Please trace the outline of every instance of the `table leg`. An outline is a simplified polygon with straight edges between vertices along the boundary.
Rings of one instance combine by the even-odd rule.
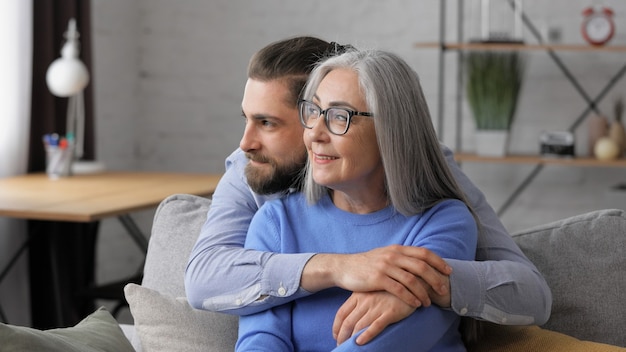
[[[11,258],[6,266],[2,270],[0,273],[0,285],[5,277],[10,271],[17,261],[28,247],[29,242],[30,241],[26,240],[15,253]],[[8,323],[8,320],[0,304],[0,322]]]
[[[95,282],[95,257],[98,222],[88,223],[80,223],[41,221],[29,221],[31,298],[32,320],[33,327],[41,329],[70,326],[75,324],[94,310],[94,300],[99,298],[124,301],[123,286],[129,282],[140,283],[142,274],[142,268],[138,269],[138,274],[131,278],[114,283],[98,286]],[[130,236],[145,254],[149,241],[129,215],[122,215],[118,218]]]
[[[143,274],[143,262],[138,269],[136,274],[131,277],[116,281],[104,284],[96,285],[87,288],[80,293],[81,296],[93,299],[104,299],[118,302],[112,312],[112,316],[116,316],[120,309],[128,305],[124,296],[123,288],[126,284],[131,283],[141,284]],[[146,255],[148,244],[148,239],[142,232],[130,215],[126,214],[118,216],[118,218],[128,234],[142,251]]]
[[[148,240],[144,234],[143,234],[130,215],[126,214],[118,216],[119,220],[125,228],[130,236],[135,242],[142,250],[144,254],[147,252],[148,246]]]

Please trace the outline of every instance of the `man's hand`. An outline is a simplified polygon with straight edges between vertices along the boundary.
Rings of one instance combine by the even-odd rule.
[[[392,245],[362,253],[352,254],[318,254],[312,257],[303,270],[301,286],[310,292],[314,292],[331,287],[340,287],[353,292],[386,291],[397,297],[411,307],[427,306],[431,304],[431,295],[437,298],[437,304],[446,307],[450,305],[449,276],[451,269],[444,260],[426,248],[408,246]]]
[[[337,340],[337,344],[341,344],[362,329],[367,328],[356,340],[357,344],[362,345],[366,344],[379,334],[389,325],[399,321],[407,317],[414,312],[416,308],[408,305],[393,295],[385,291],[378,291],[374,292],[361,293],[357,292],[353,293],[340,308],[337,313],[333,325],[333,337]]]

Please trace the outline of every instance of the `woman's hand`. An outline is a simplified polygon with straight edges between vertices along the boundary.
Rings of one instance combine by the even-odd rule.
[[[337,344],[341,344],[362,329],[367,328],[356,340],[356,343],[360,345],[366,344],[379,334],[389,325],[399,321],[407,317],[414,312],[416,308],[406,304],[395,296],[385,291],[377,291],[375,292],[356,292],[352,294],[340,308],[337,313],[333,325],[333,337],[337,340]]]

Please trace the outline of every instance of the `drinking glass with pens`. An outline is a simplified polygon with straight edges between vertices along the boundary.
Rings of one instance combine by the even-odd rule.
[[[43,135],[43,141],[46,154],[46,173],[50,179],[57,179],[61,177],[66,177],[71,176],[71,168],[73,159],[74,143],[74,138],[72,134],[69,134],[65,136],[60,136],[56,133]]]

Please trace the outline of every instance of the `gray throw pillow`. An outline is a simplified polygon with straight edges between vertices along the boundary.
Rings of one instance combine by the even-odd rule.
[[[530,229],[513,235],[514,240],[544,276],[552,291],[553,301],[551,317],[543,328],[560,332],[584,340],[594,341],[626,347],[626,307],[624,303],[624,294],[626,290],[626,217],[623,210],[605,209],[580,215]]]
[[[73,327],[42,330],[5,324],[0,324],[0,351],[48,351],[71,352],[126,352],[134,352],[133,348],[120,328],[117,322],[105,308],[100,308]]]
[[[165,352],[176,351],[180,352],[227,351],[234,351],[238,330],[238,320],[236,316],[194,309],[190,306],[184,297],[175,298],[136,284],[128,284],[125,288],[125,296],[129,304],[135,326],[135,333],[139,338],[143,352]]]

